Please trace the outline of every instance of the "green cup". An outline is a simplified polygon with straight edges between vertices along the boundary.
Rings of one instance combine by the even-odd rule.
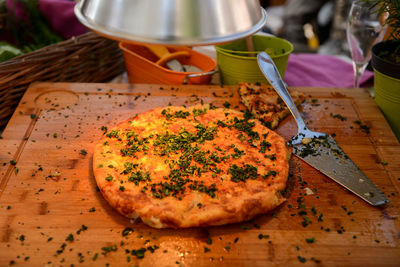
[[[375,100],[377,104],[383,113],[390,125],[398,140],[400,141],[400,80],[383,74],[374,68],[374,82]]]
[[[283,39],[272,36],[256,35],[252,37],[254,52],[249,52],[247,48],[246,40],[244,39],[229,43],[215,46],[217,54],[217,59],[219,71],[221,75],[222,84],[233,85],[242,82],[253,82],[268,83],[258,66],[256,53],[264,51],[271,56],[283,79],[286,69],[289,55],[293,50],[293,45],[289,42]]]

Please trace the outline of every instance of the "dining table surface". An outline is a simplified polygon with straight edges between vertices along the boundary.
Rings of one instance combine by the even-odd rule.
[[[111,127],[140,113],[159,107],[173,105],[189,106],[204,103],[220,107],[229,105],[232,109],[245,110],[238,93],[238,85],[169,85],[114,83],[33,83],[25,93],[0,139],[0,266],[202,266],[400,266],[400,198],[400,144],[367,89],[354,88],[290,87],[306,95],[306,100],[300,107],[301,114],[310,129],[331,134],[343,149],[358,166],[384,193],[390,202],[382,206],[372,206],[330,179],[294,155],[290,158],[290,173],[287,184],[287,199],[281,206],[270,212],[241,223],[227,225],[181,229],[154,229],[137,220],[133,221],[119,214],[105,200],[98,189],[94,177],[92,164],[94,147],[102,135],[101,127],[105,125]],[[298,132],[294,119],[288,115],[275,131],[288,140]]]

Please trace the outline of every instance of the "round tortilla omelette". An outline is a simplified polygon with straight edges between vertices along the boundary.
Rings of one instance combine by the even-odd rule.
[[[184,107],[170,106],[152,110],[135,116],[112,129],[103,126],[103,137],[96,146],[93,159],[95,179],[102,194],[112,207],[128,218],[140,218],[144,223],[156,228],[182,228],[200,226],[221,225],[249,220],[255,216],[270,211],[286,200],[280,193],[285,189],[289,171],[289,153],[284,139],[276,133],[263,126],[248,113],[243,113],[235,110],[206,106]]]

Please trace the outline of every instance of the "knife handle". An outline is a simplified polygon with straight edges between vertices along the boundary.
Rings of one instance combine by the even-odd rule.
[[[169,62],[169,61],[180,57],[189,56],[189,52],[187,51],[178,51],[171,53],[169,51],[167,48],[167,47],[160,45],[154,45],[146,44],[146,47],[154,54],[159,57],[159,60],[155,63],[159,65],[163,65],[167,62]]]
[[[307,129],[307,128],[293,100],[284,84],[282,79],[272,59],[268,54],[264,52],[260,52],[257,57],[257,60],[260,68],[266,78],[282,99],[286,104],[293,115],[297,123],[299,132]]]

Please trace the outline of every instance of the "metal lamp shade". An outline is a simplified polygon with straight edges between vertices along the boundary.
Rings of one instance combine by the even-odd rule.
[[[258,0],[82,0],[75,6],[75,13],[78,18],[85,26],[98,33],[109,38],[131,42],[138,42],[158,44],[192,45],[201,45],[222,43],[246,37],[260,30],[266,22],[266,12],[260,5]]]

